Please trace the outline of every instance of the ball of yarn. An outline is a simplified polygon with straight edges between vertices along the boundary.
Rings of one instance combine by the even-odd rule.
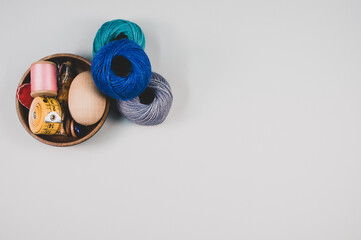
[[[104,46],[108,43],[116,39],[121,34],[125,35],[128,39],[133,41],[139,45],[144,49],[145,47],[145,38],[143,33],[140,27],[136,24],[132,22],[125,20],[118,19],[116,20],[109,21],[103,24],[97,32],[96,36],[93,43],[93,56]]]
[[[151,78],[150,82],[146,90],[139,96],[127,101],[117,100],[117,107],[124,117],[131,121],[141,125],[156,125],[162,123],[166,118],[170,110],[173,101],[173,97],[169,83],[159,74],[153,72]]]
[[[91,69],[94,81],[99,90],[105,94],[115,99],[126,100],[132,99],[142,93],[147,87],[150,81],[151,71],[151,65],[148,57],[144,51],[139,45],[132,41],[127,39],[123,39],[111,42],[106,45],[95,55],[91,65]],[[127,72],[127,67],[131,67],[130,72]]]

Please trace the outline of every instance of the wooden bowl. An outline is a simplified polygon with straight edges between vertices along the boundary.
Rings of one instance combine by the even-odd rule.
[[[39,141],[49,145],[61,147],[75,145],[85,141],[94,135],[101,127],[105,121],[107,117],[109,110],[110,104],[110,100],[107,96],[106,103],[106,107],[103,115],[99,122],[93,125],[85,127],[85,131],[84,136],[80,138],[76,138],[67,136],[57,135],[36,135],[32,133],[29,127],[28,120],[28,116],[29,110],[20,104],[16,97],[16,107],[18,116],[21,123],[27,132],[33,137]],[[91,71],[91,62],[84,58],[77,55],[69,54],[54,54],[40,59],[40,60],[57,62],[61,63],[69,60],[73,63],[74,67],[74,73],[78,74],[84,71]],[[18,86],[24,83],[30,83],[30,67],[25,73],[21,79]]]

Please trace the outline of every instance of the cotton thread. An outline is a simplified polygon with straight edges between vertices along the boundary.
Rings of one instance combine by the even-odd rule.
[[[57,68],[55,63],[48,61],[39,61],[34,63],[33,63],[30,68],[31,93],[31,96],[34,98],[38,96],[42,96],[53,97],[57,95]]]
[[[115,39],[121,34],[123,34],[130,40],[136,43],[144,49],[145,47],[145,38],[143,33],[140,27],[136,24],[130,21],[119,19],[109,21],[103,24],[97,32],[93,44],[93,56],[104,46]]]
[[[163,122],[166,118],[169,112],[172,105],[173,97],[169,83],[159,74],[152,72],[150,82],[145,92],[148,91],[147,96],[143,96],[144,93],[132,99],[127,101],[117,100],[117,107],[120,112],[124,117],[133,122],[142,125],[157,125]]]
[[[104,46],[99,51],[94,57],[91,67],[91,69],[94,81],[99,90],[110,97],[126,101],[135,97],[142,93],[147,87],[150,81],[151,73],[151,65],[148,57],[144,51],[139,45],[132,41],[127,39],[123,39],[111,42]],[[120,56],[126,58],[131,64],[131,72],[126,76],[119,76],[115,74],[112,68],[112,62]]]

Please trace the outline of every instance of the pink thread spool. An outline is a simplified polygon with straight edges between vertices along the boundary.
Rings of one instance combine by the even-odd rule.
[[[57,94],[57,67],[55,63],[48,61],[39,61],[32,64],[30,68],[31,93],[31,96],[34,98],[40,96],[51,97],[55,97]]]

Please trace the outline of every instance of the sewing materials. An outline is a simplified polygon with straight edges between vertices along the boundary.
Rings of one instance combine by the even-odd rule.
[[[32,98],[33,97],[42,96],[49,97],[53,97],[57,95],[57,67],[55,63],[48,61],[39,61],[34,63],[33,63],[30,68],[31,93]]]
[[[16,100],[15,102],[16,110],[20,125],[26,130],[30,136],[34,137],[34,139],[48,145],[59,147],[73,146],[77,144],[81,143],[87,140],[93,136],[97,133],[104,123],[107,117],[109,110],[110,102],[110,98],[106,98],[106,105],[105,110],[101,119],[97,123],[90,126],[81,126],[78,124],[72,124],[75,126],[73,131],[79,136],[73,138],[70,131],[70,135],[64,136],[63,133],[63,124],[65,128],[65,122],[67,118],[66,116],[61,125],[58,131],[53,135],[35,134],[31,131],[29,123],[29,109],[21,105],[16,96],[14,96]],[[69,61],[72,63],[72,68],[75,76],[80,73],[86,71],[90,71],[91,65],[90,61],[80,56],[72,54],[66,53],[62,53],[58,54],[55,54],[42,58],[41,61],[49,61],[60,64]],[[28,70],[26,68],[25,74],[19,79],[19,83],[17,87],[23,84],[30,84],[30,65]],[[79,130],[82,135],[78,135],[76,132],[77,126],[80,126]],[[64,67],[62,73],[64,73],[66,69]],[[67,116],[71,118],[70,113]],[[16,93],[14,90],[14,95]]]
[[[124,117],[131,121],[141,125],[156,125],[162,123],[166,118],[170,110],[172,104],[173,98],[170,86],[168,82],[159,74],[152,72],[151,79],[149,85],[145,91],[137,97],[127,101],[118,100],[117,103],[118,110],[121,112]]]
[[[106,98],[97,88],[94,83],[91,72],[86,71],[77,75],[73,81],[71,85],[69,90],[68,103],[69,110],[72,117],[76,122],[82,125],[88,126],[97,123],[101,119],[105,110],[106,104]]]
[[[29,109],[33,100],[33,99],[30,94],[31,90],[31,87],[29,83],[25,83],[25,84],[20,85],[17,90],[16,96],[18,100],[22,105],[28,109]]]
[[[145,45],[145,37],[140,27],[135,23],[125,20],[117,19],[103,24],[97,32],[93,44],[93,63],[79,56],[68,54],[57,54],[46,57],[32,64],[21,80],[17,92],[16,108],[20,121],[24,127],[34,137],[41,142],[56,146],[71,146],[86,140],[96,133],[104,122],[109,110],[109,99],[106,95],[116,99],[118,109],[127,119],[141,125],[156,125],[162,123],[166,118],[172,105],[173,98],[169,84],[162,76],[156,73],[152,73],[150,60],[144,51]],[[40,136],[42,135],[64,135],[62,136]]]
[[[30,129],[34,134],[38,134],[53,135],[57,133],[60,129],[62,124],[61,119],[62,113],[60,105],[58,101],[54,98],[35,97],[33,101],[30,108],[29,112],[28,121]]]
[[[59,68],[58,89],[57,99],[59,102],[61,106],[64,113],[68,113],[68,99],[69,89],[72,82],[75,76],[72,65],[71,61],[67,61],[63,63],[62,63]]]
[[[84,127],[81,125],[77,123],[73,120],[72,119],[70,127],[71,133],[73,137],[82,137],[84,134]]]
[[[136,24],[132,22],[125,20],[118,19],[116,20],[109,21],[103,24],[97,32],[96,36],[93,43],[93,56],[104,46],[110,42],[117,39],[125,37],[132,41],[136,43],[144,49],[145,47],[145,40],[144,35],[140,27]]]
[[[66,118],[64,126],[65,124],[65,130],[67,135],[73,137],[82,137],[84,136],[86,131],[85,127],[77,123],[72,119],[70,118]]]
[[[132,41],[125,39],[115,41],[111,42],[104,46],[94,57],[91,67],[93,77],[96,85],[101,92],[116,99],[124,100],[125,101],[133,98],[137,96],[145,90],[149,83],[151,74],[151,65],[148,57],[141,47]]]

